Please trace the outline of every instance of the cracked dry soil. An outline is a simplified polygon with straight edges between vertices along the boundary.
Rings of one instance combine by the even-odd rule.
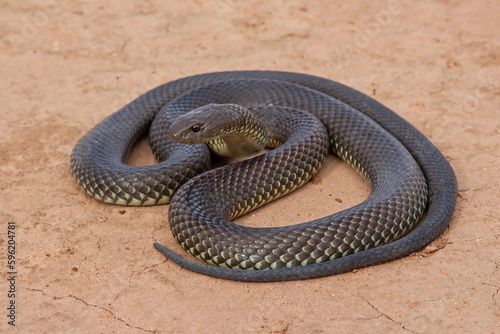
[[[237,0],[139,1],[116,2],[106,1],[29,0],[21,2],[3,2],[0,17],[1,110],[0,135],[0,260],[3,268],[0,286],[0,332],[193,333],[500,333],[499,165],[500,109],[500,31],[498,27],[500,5],[494,1],[301,1],[241,1]],[[336,276],[306,281],[268,284],[250,284],[214,279],[185,271],[164,258],[152,245],[155,240],[181,253],[169,230],[166,215],[168,207],[128,208],[105,205],[85,196],[69,172],[69,156],[77,140],[98,122],[140,94],[164,82],[196,73],[242,69],[270,69],[303,72],[330,78],[348,84],[381,101],[417,127],[442,151],[456,171],[460,192],[454,217],[444,235],[418,253],[397,261]],[[250,226],[273,226],[298,223],[338,211],[362,201],[369,194],[368,186],[354,171],[334,157],[329,157],[320,175],[302,189],[237,221]],[[16,327],[7,325],[7,222],[16,222]],[[143,139],[132,152],[127,162],[138,165],[154,162]]]

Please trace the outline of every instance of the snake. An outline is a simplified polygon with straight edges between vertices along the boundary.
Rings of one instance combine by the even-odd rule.
[[[309,279],[334,275],[399,259],[423,248],[444,232],[452,217],[458,192],[455,173],[446,158],[422,133],[390,109],[362,92],[332,80],[307,74],[273,71],[230,71],[195,75],[171,81],[148,91],[97,124],[76,143],[71,155],[71,171],[81,188],[90,196],[106,203],[122,205],[144,206],[170,203],[168,218],[173,235],[184,249],[206,264],[185,258],[158,243],[153,243],[155,248],[183,268],[205,275],[231,280],[251,282],[267,282]],[[233,222],[237,217],[289,193],[307,182],[320,168],[325,155],[329,150],[356,169],[368,181],[371,191],[367,199],[354,207],[317,219],[299,224],[269,228],[243,226]],[[235,105],[256,113],[256,118],[275,120],[277,139],[267,139],[275,148],[268,152],[249,159],[210,170],[210,145],[203,143],[178,143],[169,138],[168,130],[195,110],[211,104],[226,106]],[[135,167],[124,164],[130,148],[147,130],[157,164]],[[188,127],[194,133],[200,131],[204,125],[194,116],[195,124]],[[212,138],[212,149],[222,145],[219,139]]]

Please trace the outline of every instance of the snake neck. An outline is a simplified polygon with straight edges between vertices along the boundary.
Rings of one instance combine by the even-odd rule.
[[[206,143],[213,152],[219,156],[228,157],[239,157],[256,154],[262,150],[266,145],[268,139],[266,130],[262,122],[251,112],[244,106],[228,104],[224,106],[229,108],[233,118],[233,122],[228,122],[227,126],[220,132],[220,137]]]

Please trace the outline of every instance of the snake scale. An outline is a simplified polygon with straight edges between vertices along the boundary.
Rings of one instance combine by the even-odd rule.
[[[447,160],[429,140],[411,125],[392,111],[361,92],[330,80],[304,74],[268,71],[235,71],[204,74],[183,78],[160,86],[144,94],[98,124],[77,143],[71,156],[71,171],[82,188],[91,196],[104,202],[125,205],[150,205],[170,203],[169,220],[173,234],[185,250],[213,265],[206,265],[187,260],[155,242],[155,247],[179,265],[195,272],[231,280],[261,282],[295,280],[328,276],[401,258],[424,247],[441,234],[448,225],[454,210],[457,192],[457,179]],[[267,153],[248,160],[205,172],[210,165],[210,152],[205,144],[188,145],[172,142],[167,135],[168,127],[180,116],[209,103],[232,103],[264,110],[269,107],[285,113],[287,109],[297,112],[298,121],[279,121],[285,128],[298,127],[298,133],[313,125],[301,126],[301,110],[311,113],[323,123],[326,129],[327,148],[353,166],[369,183],[372,193],[363,203],[326,217],[296,225],[273,228],[252,228],[234,224],[230,220],[285,194],[305,183],[319,168],[325,153],[325,148],[315,148],[323,130],[312,131],[312,139],[304,139],[292,131],[286,137],[283,145]],[[149,128],[151,145],[159,163],[151,166],[133,167],[125,165],[124,161],[132,144]],[[426,209],[426,217],[419,220]]]

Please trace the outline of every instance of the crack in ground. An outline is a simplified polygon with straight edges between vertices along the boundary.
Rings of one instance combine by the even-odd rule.
[[[352,320],[359,321],[369,321],[374,320],[385,316],[381,313],[377,315],[372,317],[351,317],[353,318],[347,317],[339,317],[333,318],[336,320],[341,320],[354,321]]]
[[[283,329],[275,330],[274,330],[269,331],[268,329],[268,333],[279,333],[283,334],[287,333],[287,332],[289,328],[293,322],[290,322],[286,323]]]
[[[447,246],[452,244],[453,243],[447,240],[449,239],[442,236],[431,243],[419,251],[415,253],[414,252],[414,256],[426,257],[431,255],[447,247]]]
[[[98,251],[101,251],[101,241],[102,241],[100,237],[94,234],[92,229],[90,229],[90,234],[96,238],[97,240]]]
[[[58,300],[67,298],[71,298],[81,302],[86,305],[92,307],[105,311],[109,314],[115,319],[121,322],[128,327],[134,329],[140,330],[145,332],[154,333],[158,332],[155,330],[151,330],[131,325],[126,321],[116,315],[110,310],[104,307],[86,302],[85,300],[77,296],[70,294],[66,296],[55,296],[47,294],[43,290],[39,289],[30,288],[24,287],[20,287],[26,290],[34,292],[40,292],[44,296],[52,298],[55,300]]]
[[[92,304],[91,304],[87,302],[81,298],[71,294],[68,295],[68,296],[84,303],[85,305],[97,308],[102,310],[108,313],[114,318],[126,325],[127,327],[140,330],[147,332],[154,333],[156,333],[156,331],[150,330],[135,326],[131,325],[127,322],[114,314],[113,312],[108,309],[98,305]]]
[[[162,262],[150,265],[143,268],[131,271],[130,275],[129,276],[129,282],[135,274],[139,272],[143,272],[149,269],[165,264],[168,260],[168,258],[164,258],[166,259],[162,261]]]
[[[494,264],[495,266],[495,267],[491,273],[492,274],[499,270],[500,268],[500,261],[497,261],[486,258],[478,257],[478,259],[486,262],[490,262]],[[456,250],[463,253],[469,253],[469,251],[467,250]]]
[[[399,322],[395,320],[388,315],[382,312],[365,298],[365,297],[358,295],[358,297],[362,298],[366,303],[376,311],[379,315],[384,317],[390,321],[396,324],[397,324],[403,329],[412,333],[418,333],[414,331],[405,327],[405,325],[401,322]]]
[[[493,263],[495,266],[495,267],[492,272],[492,274],[496,272],[500,269],[500,261],[497,261],[489,259],[482,259],[485,261]]]
[[[499,269],[500,267],[500,261],[490,260],[491,259],[487,259],[485,260],[493,263],[494,263],[496,267],[495,266],[495,271]]]
[[[416,304],[425,303],[432,303],[442,300],[441,298],[435,298],[433,299],[424,299],[416,301],[415,302]]]
[[[492,284],[487,283],[483,283],[481,284],[487,286],[491,287],[496,288],[495,292],[493,293],[491,298],[494,305],[497,305],[497,302],[495,298],[496,296],[500,291],[500,287]]]
[[[458,197],[462,200],[468,203],[470,202],[460,193],[460,190],[457,194],[457,198]]]
[[[459,189],[456,196],[468,203],[470,203],[468,199],[467,198],[467,193],[469,192],[484,191],[488,190],[493,189],[493,186],[485,186],[487,187],[475,188],[469,188]],[[463,194],[464,192],[465,196]]]

